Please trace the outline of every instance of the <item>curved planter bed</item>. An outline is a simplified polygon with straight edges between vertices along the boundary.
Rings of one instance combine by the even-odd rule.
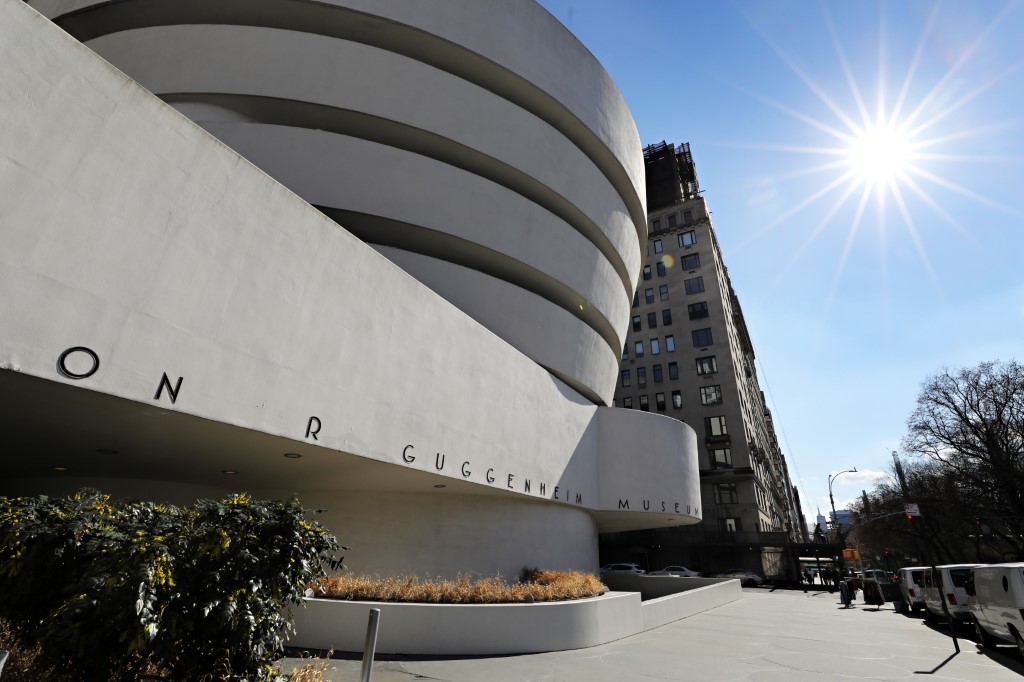
[[[287,643],[290,647],[344,651],[361,651],[364,647],[369,609],[378,607],[381,611],[377,652],[384,654],[451,655],[484,655],[534,653],[592,647],[633,635],[738,599],[741,595],[738,581],[726,581],[643,602],[639,592],[611,592],[599,597],[577,600],[528,604],[433,604],[348,601],[315,598],[307,599],[305,608],[294,609],[296,632]]]

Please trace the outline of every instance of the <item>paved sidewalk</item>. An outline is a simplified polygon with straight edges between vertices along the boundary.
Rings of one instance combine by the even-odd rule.
[[[840,606],[837,593],[746,589],[742,600],[648,632],[595,648],[542,654],[478,658],[382,657],[374,664],[373,682],[407,682],[411,680],[437,680],[451,682],[527,681],[562,682],[627,682],[671,680],[702,681],[797,682],[805,680],[960,680],[970,682],[1022,681],[1024,666],[1014,646],[1001,647],[994,653],[983,651],[970,639],[959,639],[961,651],[957,656],[945,626],[931,627],[918,616],[896,615],[890,603],[878,611],[861,603],[848,611]],[[329,661],[328,681],[358,681],[362,662],[354,657]],[[289,673],[298,660],[286,659],[280,668]]]

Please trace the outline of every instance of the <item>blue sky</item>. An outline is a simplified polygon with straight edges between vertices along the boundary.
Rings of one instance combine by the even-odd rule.
[[[643,142],[691,142],[700,182],[757,351],[762,387],[768,388],[780,439],[810,522],[817,507],[828,510],[828,474],[855,467],[865,473],[841,475],[833,486],[839,508],[866,488],[890,465],[923,380],[940,369],[1024,355],[1024,2],[801,2],[778,0],[728,3],[657,0],[542,0],[542,4],[587,46],[614,78],[632,111]]]

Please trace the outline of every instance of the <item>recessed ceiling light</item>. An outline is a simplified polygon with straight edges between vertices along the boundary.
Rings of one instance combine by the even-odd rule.
[[[442,489],[446,487],[446,485],[444,484],[437,484],[433,486],[433,487],[437,489]]]
[[[238,474],[239,472],[235,470],[222,470],[222,473],[225,474]]]
[[[63,466],[54,466],[53,465],[52,470],[60,472],[63,472],[68,471],[68,468]]]
[[[294,453],[290,452],[291,453],[284,453],[284,457],[289,458],[294,458],[292,459],[300,458],[302,455],[298,453]]]
[[[100,448],[96,450],[97,453],[102,454],[109,455],[118,454],[118,450],[107,448]]]

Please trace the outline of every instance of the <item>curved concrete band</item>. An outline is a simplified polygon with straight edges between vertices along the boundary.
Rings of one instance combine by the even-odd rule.
[[[45,12],[117,67],[187,115],[201,111],[194,105],[215,104],[231,121],[200,121],[213,133],[315,206],[356,212],[451,234],[522,263],[508,285],[545,297],[603,337],[613,355],[620,352],[647,220],[637,210],[644,203],[639,141],[623,101],[598,62],[550,16],[533,3],[444,1],[439,3],[251,1],[243,5],[219,2],[215,13],[191,1],[125,0],[103,3],[74,1],[38,4]],[[528,346],[568,346],[581,355],[559,365],[543,363],[599,404],[610,404],[618,373],[612,365],[583,356],[591,348],[557,332],[560,325],[536,330],[533,344],[513,343],[529,354]],[[253,129],[237,118],[275,126],[305,129],[307,142],[296,144],[297,132]],[[417,251],[393,231],[383,240],[361,233],[366,241]],[[463,310],[486,325],[495,312],[488,305]],[[444,57],[454,42],[463,58]],[[447,181],[461,172],[476,178]],[[380,210],[404,202],[404,211]],[[443,282],[423,280],[429,287],[440,288]],[[582,259],[559,255],[580,251]],[[369,164],[360,152],[378,157]]]

